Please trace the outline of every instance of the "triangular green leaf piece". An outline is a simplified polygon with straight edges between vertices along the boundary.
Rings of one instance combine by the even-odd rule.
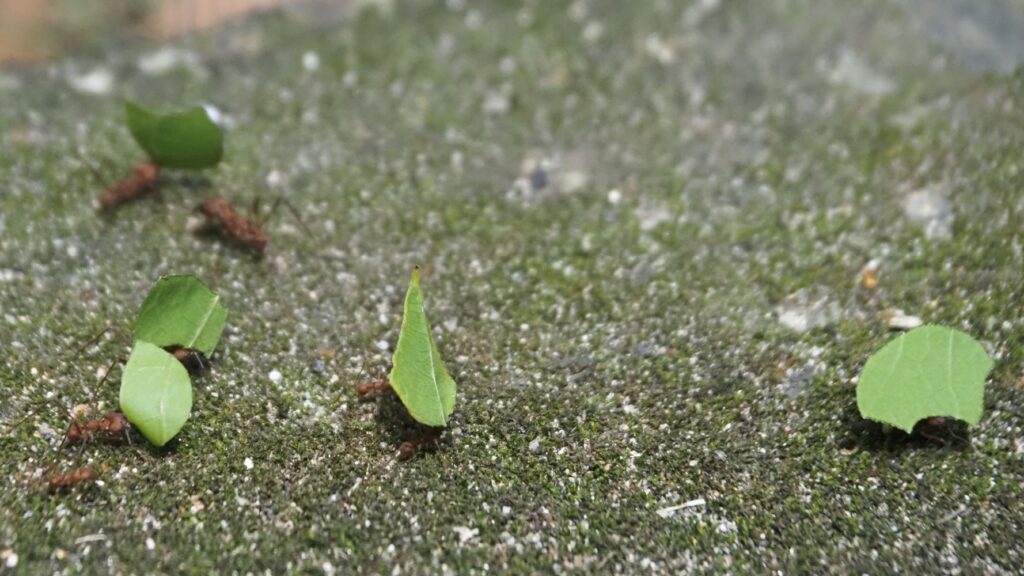
[[[157,446],[163,446],[179,432],[189,417],[192,405],[192,388],[187,370],[175,357],[156,345],[140,340],[135,344],[122,376],[120,392],[120,408],[127,418],[142,434],[148,441]]]
[[[861,415],[865,418],[888,424],[910,433],[918,421],[931,417],[951,417],[964,421],[973,426],[979,424],[982,412],[985,381],[994,364],[980,343],[969,335],[959,331],[939,326],[929,325],[915,329],[896,338],[873,355],[864,366],[857,388],[857,402]]]
[[[447,372],[433,339],[423,305],[423,297],[420,287],[419,269],[415,269],[405,300],[403,320],[390,376],[391,385],[413,418],[423,424],[437,427],[446,426],[455,406],[456,394],[456,384]]]
[[[219,297],[197,278],[190,275],[161,277],[150,291],[142,305],[133,329],[133,340],[149,342],[160,347],[177,346],[197,350],[210,357],[224,329],[227,312]]]
[[[131,102],[126,102],[125,110],[129,129],[133,137],[154,163],[167,168],[202,169],[218,165],[223,155],[223,136],[221,130],[209,117],[204,108],[196,107],[187,110],[161,115],[143,108]]]

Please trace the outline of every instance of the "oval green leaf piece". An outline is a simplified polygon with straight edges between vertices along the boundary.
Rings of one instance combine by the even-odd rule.
[[[423,424],[436,427],[445,426],[454,409],[456,397],[456,384],[447,372],[431,335],[429,324],[424,309],[418,269],[413,272],[405,301],[403,320],[390,375],[390,384],[413,418]]]
[[[212,167],[219,163],[223,154],[223,138],[221,130],[210,118],[203,107],[197,107],[182,111],[161,115],[145,109],[131,102],[126,102],[125,110],[129,129],[133,137],[154,163],[166,168],[200,169]]]
[[[122,376],[120,392],[120,408],[127,418],[142,434],[148,441],[157,446],[163,446],[179,432],[189,417],[192,405],[192,388],[187,370],[175,357],[156,345],[140,340],[135,344]]]
[[[865,418],[888,424],[910,433],[918,421],[931,417],[951,417],[964,421],[973,426],[978,424],[982,413],[985,380],[994,364],[980,343],[969,335],[959,331],[939,326],[928,325],[915,329],[896,338],[870,357],[861,374],[857,389],[857,402],[861,415]]]
[[[133,329],[133,340],[149,342],[160,347],[179,346],[200,351],[206,356],[210,356],[219,340],[225,324],[227,311],[220,301],[219,296],[214,293],[199,279],[190,275],[161,277],[148,294],[141,307]]]

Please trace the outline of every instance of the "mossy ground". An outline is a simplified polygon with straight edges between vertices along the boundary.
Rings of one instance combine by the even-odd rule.
[[[0,426],[0,565],[21,572],[314,572],[417,573],[507,571],[664,572],[1012,572],[1024,565],[1024,358],[1022,354],[1024,77],[970,71],[914,27],[912,13],[885,2],[606,2],[410,2],[359,13],[271,13],[178,42],[185,65],[157,75],[138,72],[134,47],[4,73],[0,88],[0,346]],[[74,350],[108,323],[127,328],[151,283],[168,273],[196,273],[221,294],[231,313],[211,373],[195,382],[195,411],[179,438],[168,449],[94,446],[64,452],[58,465],[105,467],[102,486],[49,496],[41,487],[72,406],[93,401],[115,406],[117,377],[97,388],[97,372],[127,351],[113,336],[74,359]],[[943,445],[884,431],[858,418],[855,379],[867,356],[890,338],[884,317],[894,307],[980,338],[996,359],[981,425]],[[353,389],[369,372],[386,372],[410,269],[422,265],[428,313],[460,392],[452,428],[442,448],[399,464],[395,448],[408,432],[392,405],[359,402]],[[199,177],[168,173],[159,195],[102,217],[93,210],[100,187],[87,164],[111,183],[142,159],[124,128],[118,95],[159,107],[206,102],[228,117],[226,162]],[[191,231],[192,209],[214,193],[237,201],[285,196],[302,214],[310,236],[283,210],[270,219],[271,246],[264,260]],[[949,233],[929,237],[902,209],[908,194],[933,189],[948,201],[953,220]],[[114,92],[100,97],[70,91],[65,76],[96,67],[114,73]],[[807,315],[812,328],[800,333],[779,322],[780,305]],[[871,259],[881,259],[879,287],[863,288],[860,271]],[[656,511],[699,497],[707,502],[662,518]]]

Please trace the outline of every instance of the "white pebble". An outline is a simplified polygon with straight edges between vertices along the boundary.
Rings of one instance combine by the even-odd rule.
[[[607,197],[609,203],[616,205],[620,203],[622,199],[622,195],[621,191],[617,189],[613,189],[608,192]]]
[[[476,538],[479,533],[478,529],[461,526],[457,526],[452,528],[458,535],[460,543],[464,543]]]
[[[251,458],[247,457],[246,457],[243,462],[244,465],[247,470],[251,470],[254,468],[254,464]]]
[[[320,59],[317,53],[310,51],[307,52],[302,55],[302,65],[305,70],[313,72],[319,69],[320,63]]]
[[[68,82],[73,89],[81,93],[96,95],[103,95],[108,93],[112,90],[115,79],[113,74],[109,69],[103,68],[97,68],[83,74],[72,74],[68,76]]]
[[[155,549],[155,542],[152,538],[148,537],[147,537],[145,541],[145,546],[147,550],[151,551]]]
[[[911,330],[920,326],[923,324],[922,319],[916,316],[904,314],[901,310],[897,310],[895,314],[888,320],[888,327],[897,330]]]
[[[269,379],[275,384],[280,384],[283,379],[282,373],[275,369],[271,371],[268,375]]]
[[[272,170],[267,174],[266,179],[266,183],[268,186],[273,188],[279,186],[283,181],[283,177],[281,173],[277,170]]]

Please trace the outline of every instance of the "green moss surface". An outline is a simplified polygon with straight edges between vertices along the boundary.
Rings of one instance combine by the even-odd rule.
[[[376,8],[270,13],[176,42],[185,63],[162,74],[142,73],[136,60],[152,47],[129,46],[4,73],[0,88],[0,466],[0,569],[26,573],[252,573],[715,572],[1012,572],[1024,564],[1024,354],[1022,350],[1024,77],[970,70],[913,25],[913,15],[888,2],[604,2],[403,2]],[[166,450],[91,445],[55,453],[73,406],[115,407],[120,368],[100,387],[98,373],[128,350],[113,334],[76,356],[76,350],[107,324],[126,329],[153,281],[169,273],[198,275],[221,295],[231,314],[211,372],[196,381],[193,417]],[[858,418],[855,379],[868,355],[890,339],[885,315],[895,308],[979,337],[996,361],[978,428],[951,427],[946,445],[883,430]],[[438,346],[460,388],[451,428],[440,449],[397,463],[396,446],[412,432],[391,399],[362,403],[354,386],[387,372],[409,270],[418,264]],[[99,192],[143,159],[124,127],[119,96],[162,108],[199,102],[215,106],[227,121],[225,163],[214,172],[165,174],[160,193],[103,217],[94,210]],[[282,208],[265,225],[271,240],[265,259],[195,231],[194,206],[215,194],[241,205],[286,197],[311,233]],[[903,209],[909,196],[926,189],[943,198],[949,209],[946,232],[933,235]],[[103,471],[101,486],[47,496],[46,475],[87,464]],[[97,68],[115,75],[113,91],[99,96],[70,90],[67,75]],[[863,288],[860,271],[874,258],[881,262],[878,288]],[[706,503],[663,515],[657,511],[700,498]],[[807,320],[807,331],[779,321],[794,314]],[[319,58],[315,71],[302,66],[307,52]]]

